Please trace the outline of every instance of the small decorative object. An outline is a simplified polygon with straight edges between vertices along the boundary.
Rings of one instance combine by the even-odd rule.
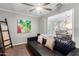
[[[31,32],[31,20],[29,18],[25,20],[23,19],[18,20],[18,33]]]

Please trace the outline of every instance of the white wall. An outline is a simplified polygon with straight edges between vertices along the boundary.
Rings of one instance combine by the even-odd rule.
[[[39,28],[38,25],[39,27],[38,20],[39,19],[31,17],[27,15],[26,16],[13,13],[2,11],[0,9],[0,21],[3,20],[3,22],[5,18],[7,18],[10,32],[11,36],[11,38],[13,45],[22,44],[23,43],[27,43],[27,37],[33,36],[37,36],[35,35],[39,32]],[[17,20],[19,20],[21,18],[27,19],[25,18],[30,17],[31,19],[32,32],[30,33],[17,33]]]
[[[76,43],[76,47],[78,47],[79,49],[79,4],[77,3],[72,3],[70,4],[64,5],[64,6],[60,8],[62,9],[59,9],[53,12],[43,16],[44,17],[39,18],[41,19],[40,22],[40,33],[46,33],[47,25],[46,26],[47,22],[46,21],[49,16],[54,16],[52,15],[58,14],[65,11],[72,9],[74,9],[74,17],[72,18],[75,18],[71,21],[73,21],[73,26],[72,24],[73,28],[73,35],[74,33],[73,39]],[[41,25],[41,23],[42,23],[42,24]]]

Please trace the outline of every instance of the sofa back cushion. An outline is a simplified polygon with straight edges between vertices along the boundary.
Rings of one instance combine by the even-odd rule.
[[[36,36],[32,37],[28,37],[27,39],[28,43],[30,41],[37,41],[38,37]]]
[[[43,38],[43,40],[42,44],[45,46],[47,40]]]
[[[55,44],[54,49],[64,54],[65,55],[66,55],[75,48],[75,43],[71,40],[66,39],[62,38],[64,39],[60,38],[55,38]]]

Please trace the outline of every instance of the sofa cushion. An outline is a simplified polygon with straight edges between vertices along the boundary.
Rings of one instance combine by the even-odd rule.
[[[57,51],[53,50],[53,51],[49,49],[35,41],[31,41],[28,43],[33,49],[34,50],[38,52],[34,52],[42,56],[63,56],[63,54]]]
[[[75,43],[71,40],[59,38],[55,38],[55,44],[54,49],[64,54],[65,55],[66,55],[75,48]]]
[[[69,53],[68,54],[67,56],[79,56],[79,48],[76,48]]]

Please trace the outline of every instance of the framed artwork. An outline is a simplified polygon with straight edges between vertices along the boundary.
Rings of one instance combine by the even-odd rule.
[[[27,33],[31,32],[31,20],[29,19],[24,20],[26,19],[19,19],[18,22],[17,29],[18,33],[23,33],[27,32]]]

